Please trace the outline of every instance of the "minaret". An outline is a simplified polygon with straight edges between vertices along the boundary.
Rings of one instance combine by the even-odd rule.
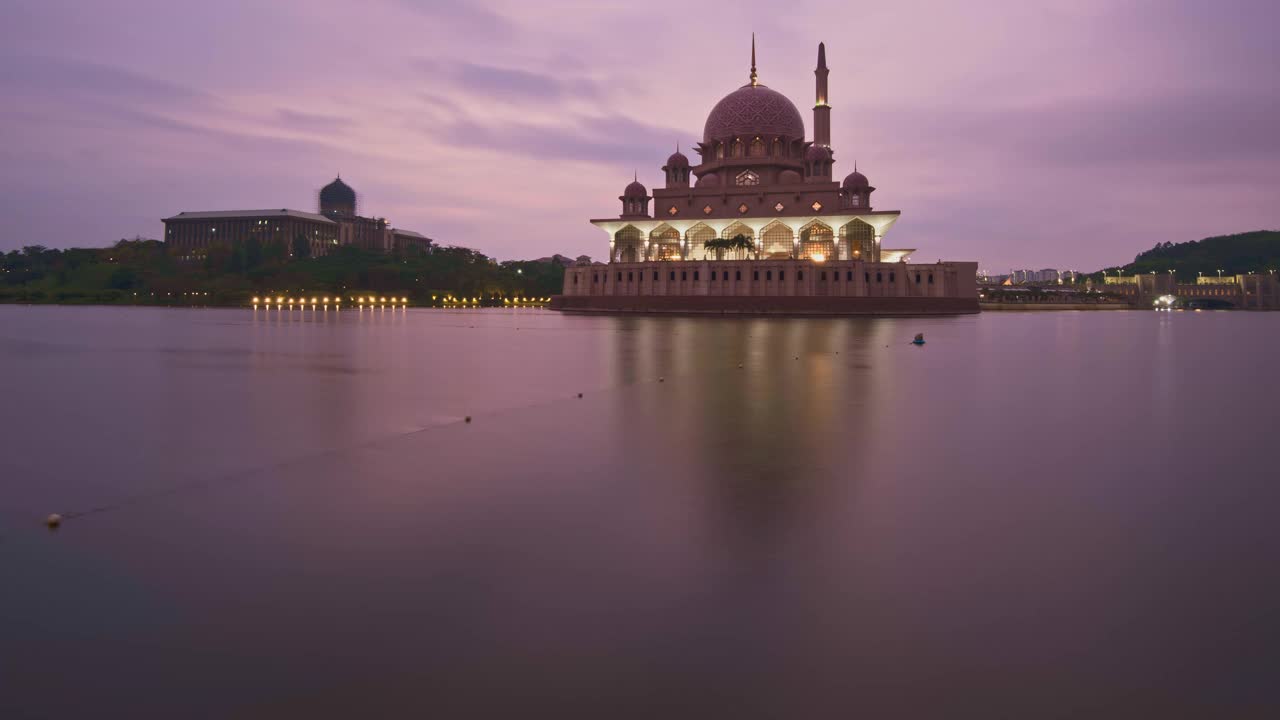
[[[814,111],[814,144],[830,148],[830,113],[831,109],[828,103],[828,69],[826,65],[825,48],[824,43],[819,43],[817,66],[815,70],[816,82],[816,97]]]

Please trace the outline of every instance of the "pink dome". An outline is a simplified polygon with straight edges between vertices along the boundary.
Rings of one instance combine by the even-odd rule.
[[[720,184],[720,176],[716,173],[709,173],[700,176],[697,182],[697,186],[715,186]]]
[[[704,142],[727,139],[739,136],[769,136],[776,135],[791,139],[803,139],[805,131],[802,117],[792,102],[783,95],[762,85],[746,85],[729,94],[719,101],[708,116],[704,128]]]
[[[636,181],[634,181],[626,186],[624,193],[624,197],[643,197],[647,196],[647,190],[644,185]]]
[[[869,182],[866,176],[856,170],[845,177],[842,186],[846,189],[862,189],[870,187]]]
[[[794,170],[788,169],[781,172],[778,179],[780,183],[785,184],[799,183],[804,181],[801,174]]]
[[[685,155],[678,151],[668,157],[666,166],[672,168],[689,166],[689,160]]]
[[[831,161],[833,157],[832,151],[827,147],[819,145],[812,145],[806,152],[806,159],[811,162],[816,161]]]

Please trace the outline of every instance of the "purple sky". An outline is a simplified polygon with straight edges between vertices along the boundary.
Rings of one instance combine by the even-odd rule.
[[[650,188],[662,182],[660,167],[678,140],[685,149],[699,139],[705,116],[718,99],[747,81],[750,32],[758,32],[760,81],[788,95],[800,109],[810,133],[816,44],[827,43],[837,178],[859,165],[877,187],[875,206],[904,212],[885,244],[920,248],[916,260],[974,259],[996,272],[1013,266],[1091,269],[1126,260],[1155,243],[1280,226],[1280,1],[971,0],[967,2],[682,2],[406,0],[111,0],[6,0],[0,43],[0,210],[6,219],[0,250],[28,244],[98,246],[132,235],[161,236],[161,217],[185,210],[289,207],[314,211],[316,190],[338,172],[361,193],[361,212],[505,259],[560,253],[603,255],[606,237],[585,220],[613,215],[634,167]]]

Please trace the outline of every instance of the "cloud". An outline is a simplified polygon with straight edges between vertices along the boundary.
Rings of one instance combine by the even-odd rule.
[[[453,30],[466,31],[484,37],[502,36],[512,31],[513,27],[510,21],[475,0],[395,0],[396,3],[428,17],[432,20]]]
[[[18,54],[14,55],[0,55],[0,66],[6,68],[2,85],[9,93],[22,92],[34,93],[44,97],[92,96],[113,98],[122,101],[190,102],[208,99],[206,94],[196,89],[118,67],[73,59]]]
[[[293,110],[284,108],[277,111],[277,118],[285,125],[292,129],[311,131],[334,131],[349,127],[352,123],[349,118]]]

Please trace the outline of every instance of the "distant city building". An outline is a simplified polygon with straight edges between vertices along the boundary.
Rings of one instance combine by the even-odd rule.
[[[1074,282],[1075,273],[1071,271],[1060,271],[1056,269],[1049,268],[1038,270],[1023,269],[1019,270],[1011,270],[1009,275],[989,277],[990,282],[1002,283],[1006,278],[1010,280],[1012,284],[1026,284],[1030,283],[1043,284],[1058,284],[1067,280]]]
[[[187,257],[202,255],[212,246],[246,242],[255,239],[262,243],[282,243],[292,256],[298,237],[306,238],[312,258],[322,256],[335,246],[351,246],[384,252],[412,247],[429,248],[433,240],[419,233],[390,227],[384,218],[371,218],[358,215],[357,192],[338,177],[319,191],[319,214],[287,209],[183,212],[165,219],[164,243]]]
[[[876,210],[872,205],[873,185],[856,167],[841,181],[835,179],[825,45],[818,46],[812,140],[806,140],[803,117],[788,97],[759,83],[753,42],[749,82],[720,99],[706,118],[701,142],[692,145],[700,160],[695,165],[677,148],[662,167],[666,185],[650,193],[637,177],[622,190],[620,216],[590,221],[608,235],[608,266],[576,264],[566,271],[563,294],[553,301],[552,308],[583,311],[809,313],[976,312],[976,262],[906,263],[913,250],[883,248],[882,239],[901,214],[896,210]]]

